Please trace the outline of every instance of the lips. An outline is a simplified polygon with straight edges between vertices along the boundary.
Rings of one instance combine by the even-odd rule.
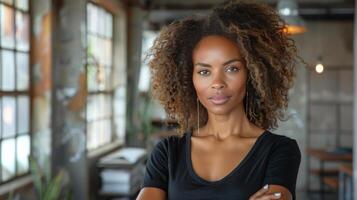
[[[218,94],[216,95],[215,95],[209,98],[209,99],[212,103],[216,105],[220,105],[224,104],[229,100],[230,96]]]

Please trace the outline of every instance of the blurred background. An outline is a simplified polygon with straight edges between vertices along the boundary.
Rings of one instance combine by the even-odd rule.
[[[0,199],[74,199],[78,200],[111,199],[135,199],[143,177],[145,162],[153,146],[162,138],[175,133],[176,121],[168,118],[160,105],[150,97],[150,74],[145,61],[146,53],[161,28],[174,20],[193,15],[203,15],[221,0],[7,0],[0,0]],[[309,65],[300,64],[297,69],[298,75],[294,86],[291,90],[287,121],[279,123],[279,128],[272,132],[296,139],[300,147],[302,158],[297,184],[297,199],[353,199],[353,169],[353,147],[357,146],[356,115],[354,88],[355,66],[354,39],[356,35],[355,0],[259,0],[275,8],[289,25],[288,32],[296,42],[300,55]]]

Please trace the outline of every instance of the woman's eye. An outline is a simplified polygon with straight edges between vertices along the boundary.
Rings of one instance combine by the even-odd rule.
[[[207,70],[200,70],[198,73],[198,74],[203,75],[208,75],[209,73],[209,71]]]
[[[234,66],[229,66],[231,67],[227,67],[226,71],[229,72],[234,72],[239,71],[239,68]]]

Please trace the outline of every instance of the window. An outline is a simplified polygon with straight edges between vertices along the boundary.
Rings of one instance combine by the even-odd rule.
[[[7,182],[15,178],[25,174],[29,171],[28,157],[30,154],[30,98],[29,86],[30,81],[29,58],[29,36],[30,32],[29,15],[29,4],[28,0],[0,0],[0,114],[0,183]]]
[[[158,35],[158,33],[157,31],[145,30],[143,31],[142,48],[142,52],[141,56],[142,62],[141,66],[140,71],[139,81],[138,88],[140,92],[147,92],[149,91],[150,83],[150,72],[148,64],[148,59],[150,59],[148,52],[150,48],[154,43],[154,41]]]
[[[87,73],[87,81],[88,91],[86,116],[87,124],[87,149],[92,150],[112,142],[115,139],[114,134],[113,125],[115,116],[113,103],[114,95],[114,90],[112,80],[112,75],[114,70],[113,65],[113,15],[102,8],[92,3],[87,3],[87,63],[86,67]]]

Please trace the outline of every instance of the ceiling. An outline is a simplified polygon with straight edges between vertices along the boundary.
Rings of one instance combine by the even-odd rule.
[[[140,2],[147,3],[151,4],[154,7],[171,7],[175,6],[180,7],[197,7],[212,6],[219,3],[226,1],[224,0],[139,0]],[[354,5],[354,0],[297,0],[298,3],[306,5],[307,4],[318,4],[322,5],[325,4],[329,5],[334,4],[347,4]],[[256,2],[268,3],[273,5],[277,3],[279,1],[277,0],[256,0]]]
[[[207,10],[211,8],[215,5],[225,1],[226,0],[138,0],[137,4],[138,3],[145,9],[149,11],[149,15],[148,18],[151,23],[158,24],[169,23],[170,21],[178,19],[195,14],[205,14]],[[298,0],[299,8],[299,13],[304,19],[311,20],[353,20],[354,18],[355,3],[354,0]],[[276,7],[277,0],[255,0],[258,2],[267,3],[273,7]]]

